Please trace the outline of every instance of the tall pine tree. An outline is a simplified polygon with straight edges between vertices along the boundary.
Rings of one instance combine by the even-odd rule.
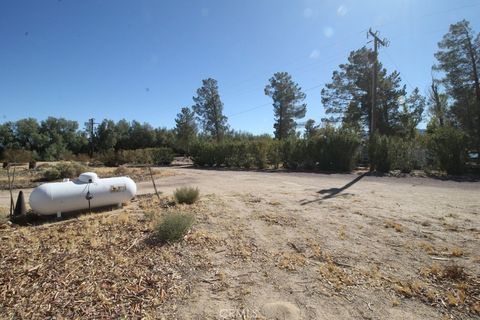
[[[295,130],[298,123],[294,120],[304,118],[306,113],[306,104],[303,102],[306,97],[305,93],[302,92],[298,84],[293,81],[291,76],[286,72],[277,72],[269,79],[269,83],[265,88],[265,94],[271,97],[273,101],[275,120],[274,128],[275,130],[275,138],[280,139],[284,139],[295,134]]]
[[[471,145],[477,147],[480,151],[480,83],[479,79],[480,69],[480,34],[475,35],[475,32],[471,29],[468,21],[464,20],[450,26],[449,31],[438,44],[439,50],[435,55],[439,63],[433,67],[437,70],[443,71],[445,75],[442,81],[447,93],[452,99],[451,111],[458,126],[462,129],[469,135]]]
[[[193,143],[196,137],[197,133],[197,126],[195,120],[195,115],[193,111],[187,107],[182,108],[180,113],[178,113],[175,120],[176,126],[174,130],[177,147],[187,153],[189,153],[191,144]]]
[[[370,128],[372,103],[372,76],[374,55],[372,51],[364,47],[349,54],[348,63],[339,65],[339,70],[333,71],[332,82],[327,84],[321,92],[322,102],[326,109],[326,113],[331,116],[327,120],[331,122],[341,122],[344,127],[350,128],[360,131],[365,131]],[[376,107],[374,113],[375,131],[383,135],[406,135],[406,131],[412,132],[411,126],[416,124],[420,121],[424,106],[424,101],[416,88],[411,96],[406,98],[406,86],[401,84],[401,76],[396,70],[389,74],[382,64],[378,62],[378,82]],[[409,128],[403,128],[408,123]]]
[[[202,125],[204,132],[218,141],[222,140],[226,131],[228,130],[227,117],[223,115],[223,104],[220,98],[217,80],[210,78],[202,80],[202,87],[197,90],[197,96],[192,98],[196,104],[192,107],[198,119]]]

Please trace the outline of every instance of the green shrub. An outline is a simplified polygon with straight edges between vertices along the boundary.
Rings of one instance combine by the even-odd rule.
[[[206,165],[211,167],[215,165],[216,162],[215,157],[215,144],[211,142],[199,141],[192,146],[192,160],[195,165],[202,166]]]
[[[111,150],[103,153],[99,156],[99,160],[107,166],[117,166],[122,165],[127,163],[140,165],[143,164],[168,165],[172,162],[174,158],[174,154],[172,148],[163,147],[161,148],[151,148],[131,150],[121,150],[117,151]]]
[[[177,213],[169,213],[165,215],[155,227],[156,236],[161,243],[173,243],[182,240],[192,226],[195,220],[193,214],[181,213],[175,212]]]
[[[433,132],[428,134],[427,141],[427,146],[429,150],[436,158],[441,169],[446,171],[449,174],[461,174],[465,172],[466,150],[466,144],[467,140],[465,135],[462,131],[450,126],[437,127]]]
[[[389,153],[391,149],[390,144],[390,140],[388,136],[382,135],[376,133],[370,138],[369,143],[369,157],[371,162],[375,167],[377,171],[386,173],[391,170],[391,157]]]
[[[307,140],[294,137],[280,141],[265,137],[241,140],[237,139],[227,140],[221,143],[198,141],[192,148],[192,159],[195,165],[202,166],[221,166],[241,168],[257,168],[262,169],[271,166],[278,168],[280,164],[289,169],[306,169],[310,170],[317,169],[332,171],[349,171],[353,169],[357,157],[360,144],[360,139],[358,135],[347,130],[331,128],[319,130],[320,134]]]
[[[112,167],[116,167],[124,164],[127,163],[127,162],[122,152],[117,152],[112,149],[104,152],[97,156],[97,159],[101,162],[106,166]]]
[[[160,165],[170,165],[174,159],[174,154],[172,149],[167,147],[163,147],[161,148],[157,148],[147,149],[151,154],[151,156],[153,164]]]
[[[115,177],[116,176],[125,176],[129,174],[130,172],[130,171],[127,167],[123,166],[120,166],[116,168],[113,173]]]
[[[251,156],[251,158],[253,161],[253,166],[254,166],[260,169],[263,169],[267,167],[269,163],[268,162],[269,144],[269,140],[262,139],[257,141],[252,141],[248,147],[248,152]]]
[[[331,127],[319,129],[316,135],[310,139],[309,147],[310,149],[309,153],[313,159],[313,162],[317,164],[317,168],[321,170],[339,172],[351,171],[354,168],[359,155],[359,149],[361,144],[361,140],[358,134],[350,130],[344,129],[338,129]]]
[[[421,169],[425,167],[426,163],[426,157],[425,150],[420,141],[421,140],[417,138],[410,140],[406,140],[396,137],[390,139],[389,152],[388,150],[391,164],[391,168],[395,170],[399,170],[403,173],[409,173],[415,169]]]
[[[305,140],[294,138],[293,137],[282,142],[282,156],[283,166],[288,169],[296,170],[304,167],[304,165],[308,160],[307,144]]]
[[[33,154],[32,152],[28,150],[18,149],[6,149],[3,153],[3,158],[4,162],[13,163],[26,163],[31,161],[34,160]]]
[[[282,142],[277,140],[272,140],[268,142],[267,153],[267,163],[271,165],[277,170],[282,162]]]
[[[47,168],[43,173],[43,179],[47,181],[52,181],[61,179],[61,175],[59,170],[57,168],[53,167],[49,168]]]
[[[182,204],[192,204],[198,200],[199,198],[199,190],[198,188],[186,187],[180,187],[182,188],[177,188],[175,192],[174,193],[174,197],[177,203]]]
[[[359,153],[359,149],[361,142],[360,137],[355,133],[348,130],[329,127],[325,128],[319,129],[317,133],[308,139],[291,138],[282,142],[281,148],[282,150],[281,155],[285,167],[291,169],[302,169],[311,170],[318,169],[328,171],[351,171],[354,167]]]
[[[60,162],[55,165],[48,168],[43,172],[43,178],[48,181],[57,180],[67,178],[72,179],[78,177],[82,173],[88,171],[86,167],[78,163],[72,162]]]

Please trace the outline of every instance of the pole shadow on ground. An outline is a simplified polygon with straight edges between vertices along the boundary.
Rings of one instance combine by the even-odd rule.
[[[305,205],[316,202],[321,202],[321,201],[336,197],[337,196],[342,192],[349,188],[360,180],[367,175],[369,175],[369,172],[365,172],[346,184],[340,188],[333,188],[323,189],[316,192],[319,194],[324,194],[324,196],[313,200],[305,201],[301,202],[301,205]]]

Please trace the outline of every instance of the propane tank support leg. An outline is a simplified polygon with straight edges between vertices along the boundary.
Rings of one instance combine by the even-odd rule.
[[[57,212],[57,218],[61,218],[62,217],[62,213],[61,212]]]

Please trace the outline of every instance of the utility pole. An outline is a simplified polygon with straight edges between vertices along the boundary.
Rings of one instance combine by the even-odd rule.
[[[94,121],[96,120],[94,118],[90,118],[88,121],[88,128],[90,139],[90,148],[89,155],[91,159],[93,157],[94,149],[94,125],[99,123],[95,123]]]
[[[378,61],[378,51],[379,45],[386,47],[390,44],[387,39],[383,39],[383,40],[378,37],[378,31],[373,32],[371,28],[370,28],[367,34],[367,39],[373,36],[374,48],[373,65],[372,88],[372,98],[370,120],[370,139],[372,138],[375,131],[374,122],[375,108],[376,110],[377,93]],[[371,162],[370,167],[370,171],[375,170],[373,165]]]

